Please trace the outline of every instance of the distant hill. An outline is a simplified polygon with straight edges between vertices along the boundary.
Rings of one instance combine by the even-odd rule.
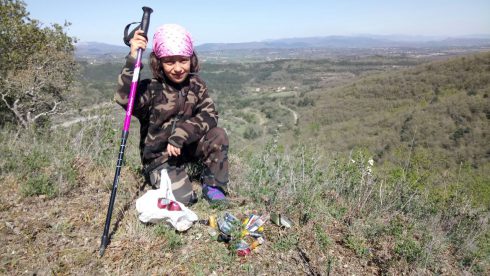
[[[80,42],[75,45],[76,50],[75,54],[77,58],[91,57],[100,56],[111,56],[117,55],[115,56],[127,54],[129,50],[127,46],[121,46],[108,44],[104,43],[94,42]]]
[[[112,61],[116,59],[121,59],[125,57],[129,52],[129,47],[121,43],[121,45],[115,45],[97,42],[80,42],[75,45],[75,56],[77,59],[90,60],[96,60],[101,63],[106,62]],[[143,53],[145,58],[150,53],[147,51]]]
[[[443,38],[412,36],[372,36],[366,35],[364,36],[337,36],[315,37],[291,38],[261,41],[259,42],[233,43],[209,43],[200,45],[196,48],[201,51],[235,50],[240,49],[252,49],[295,48],[385,48],[412,47],[416,48],[421,47],[476,47],[474,46],[486,47],[490,46],[490,36],[470,37]]]
[[[478,167],[490,161],[490,147],[488,141],[490,133],[490,52],[455,58],[449,60],[429,63],[404,70],[397,70],[369,76],[348,84],[327,91],[322,89],[309,93],[316,104],[312,107],[299,109],[302,138],[314,139],[323,144],[327,150],[337,151],[341,149],[348,150],[356,146],[365,146],[376,152],[378,159],[390,158],[400,146],[415,149],[425,150],[436,167],[443,167],[466,163]]]

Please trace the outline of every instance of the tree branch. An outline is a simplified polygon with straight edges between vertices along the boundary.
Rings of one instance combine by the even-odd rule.
[[[54,101],[54,105],[51,110],[37,114],[32,120],[32,122],[35,122],[39,117],[44,116],[50,115],[56,113],[56,110],[58,106],[61,102]]]
[[[6,94],[4,93],[0,93],[3,101],[9,110],[13,112],[17,119],[21,124],[24,128],[26,128],[28,127],[28,123],[27,122],[22,116],[19,110],[18,109],[18,105],[19,99],[15,100],[13,104],[14,105],[10,105],[7,100],[6,98]]]

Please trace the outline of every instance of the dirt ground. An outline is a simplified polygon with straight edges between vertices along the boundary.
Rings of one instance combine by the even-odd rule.
[[[344,231],[341,223],[332,223],[325,232],[332,239],[327,248],[322,248],[313,236],[314,222],[299,226],[297,222],[291,229],[281,228],[268,221],[265,225],[265,243],[252,251],[248,256],[240,257],[232,253],[225,243],[219,242],[209,234],[209,226],[197,222],[188,232],[178,233],[158,225],[145,225],[139,222],[135,208],[135,199],[143,193],[138,186],[141,180],[128,170],[123,170],[111,226],[112,238],[103,257],[99,257],[100,240],[103,230],[112,182],[112,172],[95,171],[92,166],[78,168],[85,177],[79,177],[78,186],[67,193],[50,199],[44,196],[23,198],[14,179],[8,178],[0,184],[3,194],[0,203],[0,237],[3,246],[0,250],[0,273],[7,275],[99,275],[103,274],[118,275],[303,275],[379,275],[381,271],[376,264],[357,257],[355,253],[343,244]],[[227,211],[238,216],[265,212],[256,209],[245,199],[236,201]],[[223,210],[210,208],[207,202],[201,200],[191,208],[197,213],[200,219],[207,219],[211,213],[219,215]]]

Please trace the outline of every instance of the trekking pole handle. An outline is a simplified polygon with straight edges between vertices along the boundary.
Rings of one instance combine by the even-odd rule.
[[[150,23],[150,14],[154,11],[150,8],[145,6],[143,8],[142,6],[143,12],[143,14],[141,22],[141,30],[143,30],[146,37],[147,35]]]
[[[143,15],[141,21],[142,22],[132,22],[125,26],[123,39],[124,43],[128,46],[132,46],[130,44],[130,40],[132,39],[134,35],[137,30],[143,30],[144,32],[144,37],[147,38],[148,28],[149,30],[150,18],[150,14],[154,11],[150,8],[145,6],[145,7],[141,8],[143,9]],[[134,24],[139,24],[130,32],[129,33],[129,28]]]

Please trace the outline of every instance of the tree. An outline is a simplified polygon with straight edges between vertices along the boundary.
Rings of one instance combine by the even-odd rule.
[[[63,99],[72,83],[76,67],[74,56],[74,38],[70,37],[65,33],[65,29],[70,24],[45,26],[37,20],[30,18],[24,2],[12,0],[0,0],[0,107],[1,125],[8,121],[15,122],[25,128],[30,127],[42,119],[59,112]]]

